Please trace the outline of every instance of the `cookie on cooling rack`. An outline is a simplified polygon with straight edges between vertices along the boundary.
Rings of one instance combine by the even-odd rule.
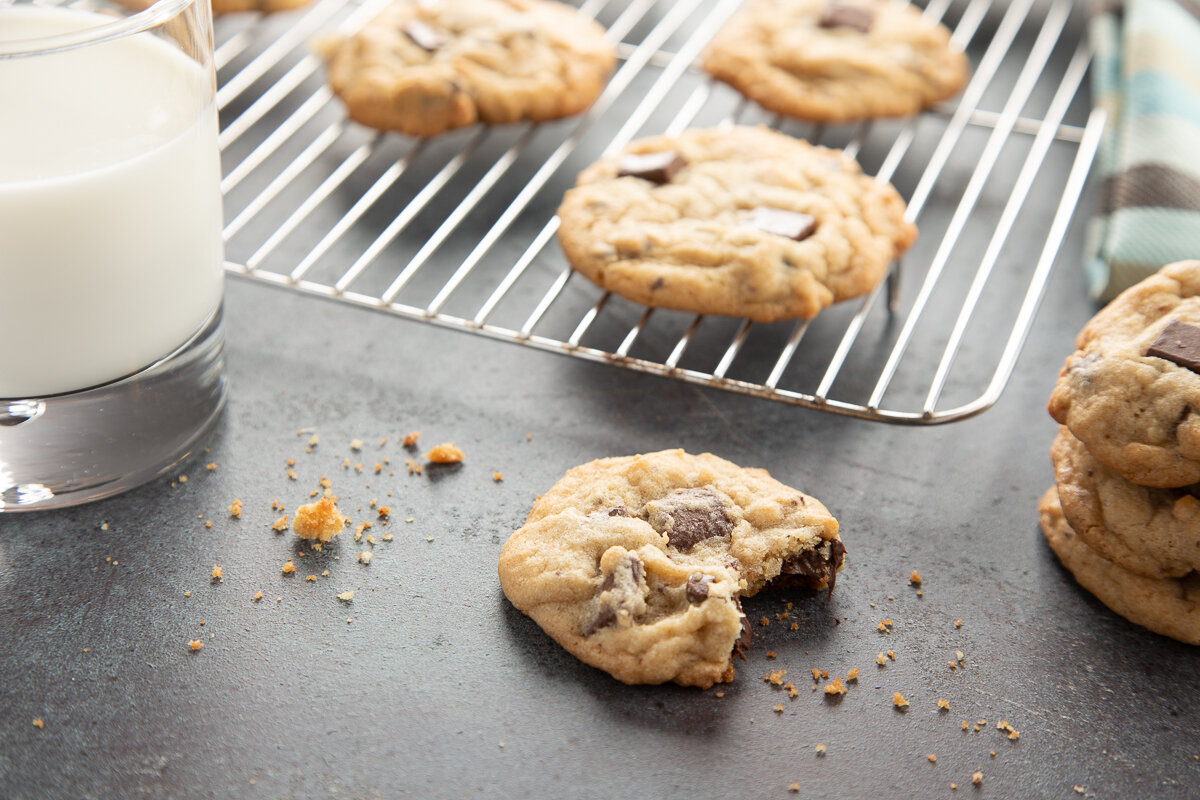
[[[1184,487],[1200,482],[1200,260],[1171,264],[1119,295],[1089,321],[1076,338],[1076,352],[1068,357],[1049,400],[1048,409],[1055,420],[1067,426],[1096,459],[1135,484],[1164,488]]]
[[[603,288],[645,305],[712,314],[743,316],[761,322],[798,317],[811,318],[829,304],[866,293],[881,280],[889,264],[914,242],[917,229],[904,218],[905,204],[893,187],[864,174],[856,162],[841,152],[815,146],[766,128],[735,127],[687,131],[677,137],[655,137],[639,141],[585,169],[560,205],[558,238],[572,267]]]
[[[1193,572],[1181,578],[1151,578],[1128,571],[1106,559],[1088,546],[1069,524],[1060,505],[1057,490],[1052,488],[1045,493],[1038,504],[1042,530],[1051,548],[1079,583],[1113,611],[1132,622],[1157,633],[1191,644],[1200,644],[1200,576]]]
[[[1146,487],[1132,483],[1101,464],[1065,426],[1061,426],[1051,450],[1060,503],[1071,526],[1092,550],[1124,569],[1152,578],[1177,578],[1200,569],[1200,485],[1169,489]]]
[[[498,569],[502,588],[509,600],[573,655],[627,683],[673,683],[704,687],[734,678],[732,659],[749,645],[751,634],[739,601],[767,586],[796,585],[831,589],[845,557],[836,521],[819,501],[773,479],[762,469],[744,469],[710,454],[694,455],[676,450],[634,456],[602,459],[572,469],[535,504],[524,526],[512,535],[502,549]]]
[[[327,63],[330,86],[343,99],[350,117],[367,126],[425,137],[478,122],[490,124],[549,120],[581,112],[600,94],[614,63],[614,48],[605,37],[605,29],[567,5],[549,0],[396,0],[360,30],[350,36],[329,36],[317,39],[313,46]]]
[[[836,122],[911,114],[956,94],[967,80],[968,68],[966,56],[952,45],[947,28],[925,18],[919,8],[891,0],[751,0],[716,34],[702,60],[706,71],[771,111],[816,122]]]

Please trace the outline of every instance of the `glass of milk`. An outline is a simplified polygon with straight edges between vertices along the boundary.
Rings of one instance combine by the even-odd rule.
[[[92,3],[22,2],[0,0],[0,512],[78,504],[126,490],[171,470],[196,449],[215,422],[225,402],[221,335],[222,265],[220,176],[209,0],[124,0],[127,6]]]

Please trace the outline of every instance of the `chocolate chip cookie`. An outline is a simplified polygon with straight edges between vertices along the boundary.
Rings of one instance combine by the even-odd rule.
[[[559,241],[572,267],[603,288],[643,304],[708,314],[743,316],[759,322],[812,317],[829,304],[866,293],[878,283],[888,267],[916,239],[916,228],[904,218],[905,204],[893,187],[864,174],[856,162],[842,152],[815,146],[766,128],[693,129],[675,137],[660,136],[634,142],[617,155],[602,159],[584,170],[559,207]]]
[[[1145,486],[1175,489],[1200,482],[1200,260],[1172,264],[1120,294],[1082,329],[1076,340],[1076,352],[1067,358],[1047,407],[1051,415],[1080,439],[1095,458],[1130,481]]]
[[[532,617],[546,632],[573,655],[627,683],[674,683],[703,687],[733,679],[732,657],[750,645],[750,631],[739,600],[769,586],[796,585],[831,589],[846,552],[838,536],[838,523],[820,502],[771,478],[763,469],[744,469],[710,454],[694,455],[675,450],[634,456],[602,459],[574,468],[537,501],[524,526],[511,536],[502,549],[498,570],[503,591],[515,607]]]
[[[1130,572],[1107,560],[1087,545],[1073,530],[1063,513],[1056,490],[1052,488],[1044,494],[1039,503],[1041,527],[1051,548],[1079,583],[1113,611],[1132,622],[1160,634],[1191,644],[1200,644],[1200,576],[1193,572],[1182,578],[1152,578]]]
[[[911,114],[956,94],[967,80],[968,68],[966,56],[952,45],[947,28],[924,18],[919,8],[890,0],[847,0],[841,3],[824,0],[749,0],[714,38],[703,58],[703,67],[716,78],[727,83],[771,111],[818,122],[835,122]]]
[[[1051,450],[1060,502],[1070,525],[1088,545],[1102,556],[1129,571],[1152,578],[1180,577],[1200,568],[1200,484],[1171,489],[1143,487],[1126,480],[1096,460],[1065,426],[1061,426]]]
[[[475,123],[502,124],[521,120],[544,121],[577,113],[589,107],[603,88],[614,62],[614,49],[601,26],[566,5],[550,0],[397,0],[351,36],[329,36],[317,39],[313,46],[327,63],[330,86],[344,100],[350,118],[372,127],[426,137]]]

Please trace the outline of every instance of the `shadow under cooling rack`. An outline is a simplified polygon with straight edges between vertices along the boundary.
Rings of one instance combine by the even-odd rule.
[[[384,0],[323,0],[299,13],[217,20],[217,65],[229,273],[331,299],[569,355],[777,400],[876,420],[920,424],[959,420],[990,407],[1004,389],[1023,344],[1086,179],[1104,122],[1080,89],[1090,61],[1082,14],[1071,0],[930,0],[923,13],[948,25],[972,59],[972,78],[956,102],[912,118],[839,126],[815,126],[769,114],[693,68],[696,57],[739,0],[587,0],[579,9],[603,23],[618,46],[618,69],[593,107],[582,116],[548,123],[465,129],[425,141],[371,130],[347,121],[306,41],[321,31],[355,29],[377,12]],[[570,270],[555,241],[557,204],[582,167],[639,136],[733,123],[762,125],[855,154],[867,172],[896,185],[921,236],[873,294],[826,309],[815,320],[766,324],[643,307],[604,292]]]

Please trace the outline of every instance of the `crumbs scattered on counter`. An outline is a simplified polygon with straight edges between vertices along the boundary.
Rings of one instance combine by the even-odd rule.
[[[981,784],[983,779],[983,775],[982,771],[977,771],[972,774],[971,779],[973,784],[977,785]]]
[[[815,750],[818,756],[824,756],[827,750],[826,745],[824,744],[818,744],[815,746]]]
[[[944,699],[939,699],[937,702],[937,708],[941,711],[947,711],[950,709],[950,705],[948,701]]]
[[[450,464],[462,462],[465,458],[463,451],[453,443],[442,443],[433,447],[425,454],[425,458],[429,461],[436,464]]]
[[[847,694],[847,688],[840,677],[835,679],[824,687],[824,693],[828,696],[839,696]]]
[[[935,763],[937,762],[937,758],[936,754],[927,754],[927,758],[930,763]]]
[[[503,481],[504,477],[502,473],[498,471],[492,471],[492,477],[493,481],[498,483]]]
[[[40,718],[35,718],[31,721],[33,726],[39,729],[44,729],[45,725],[44,720]]]
[[[348,590],[337,595],[337,599],[343,602],[347,603],[353,600],[354,596],[354,592],[352,590]]]
[[[358,554],[358,561],[362,563],[364,566],[369,565],[373,557],[371,552],[367,551],[363,551]]]
[[[420,431],[412,431],[404,436],[402,440],[402,446],[408,448],[415,447],[418,441],[420,435]]]
[[[775,686],[782,686],[783,681],[782,680],[783,676],[787,674],[787,670],[773,670],[764,675],[764,680]]]
[[[898,709],[905,709],[909,707],[909,701],[905,698],[901,692],[894,692],[892,700],[893,706]]]
[[[894,621],[891,619],[886,619],[879,622],[876,627],[877,630],[884,633],[892,633]]]
[[[920,586],[922,583],[922,579],[918,571],[914,569],[911,571],[908,582],[911,585],[916,586]]]
[[[271,529],[278,533],[282,533],[288,529],[289,525],[288,515],[285,513],[273,522]]]
[[[216,470],[218,466],[216,462],[210,462],[204,466],[206,470],[211,472]]]
[[[233,502],[227,507],[231,517],[240,519],[243,511],[242,501],[235,498]]]
[[[296,569],[292,560],[287,560],[283,565],[281,569],[282,573],[286,575],[289,575],[294,573]]]
[[[257,602],[261,600],[263,596],[263,591],[259,591],[253,596],[252,601]]]
[[[192,652],[197,652],[202,649],[204,645],[203,641],[196,639],[188,641],[188,645]]]
[[[315,502],[302,505],[296,509],[292,525],[293,531],[302,538],[323,542],[327,542],[340,533],[349,519],[339,511],[333,497],[323,497]]]
[[[222,569],[220,565],[214,565],[211,574],[212,579],[215,581],[222,579]]]

